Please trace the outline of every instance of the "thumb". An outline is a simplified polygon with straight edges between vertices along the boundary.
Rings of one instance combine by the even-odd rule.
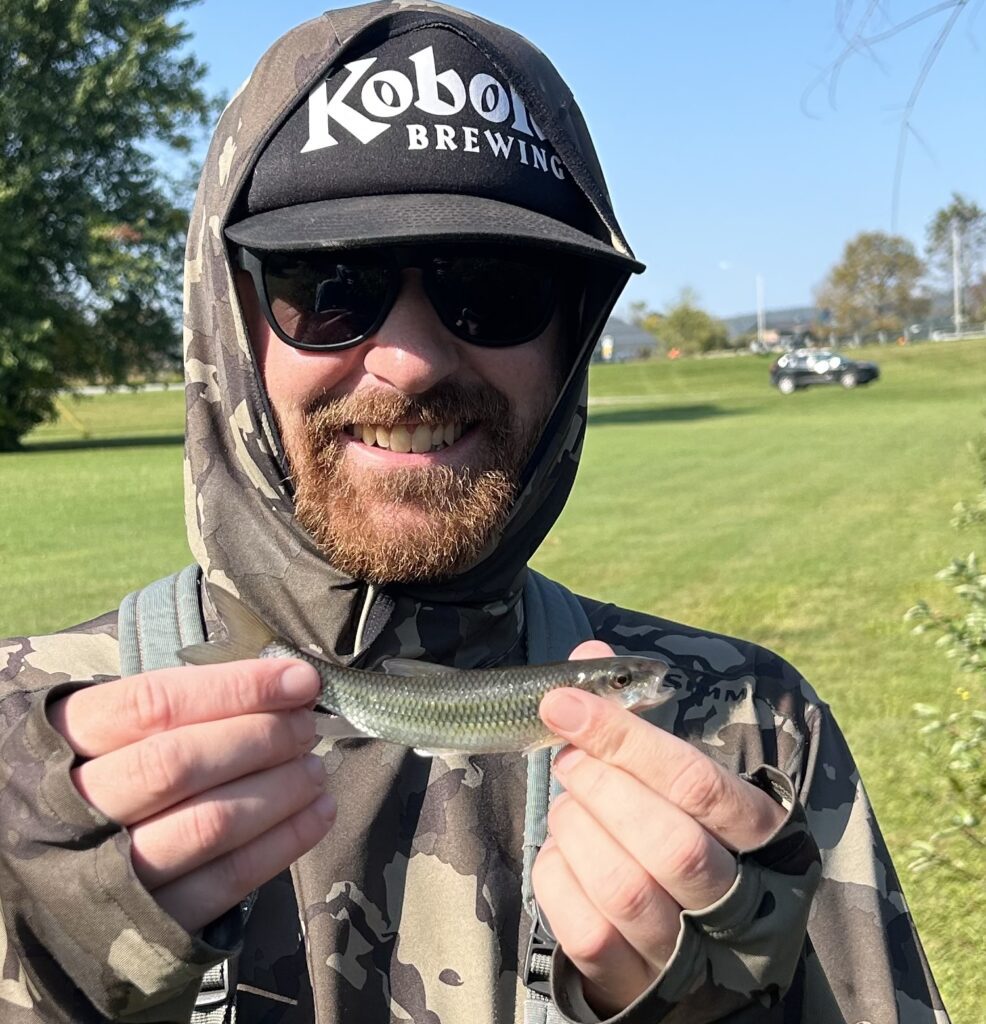
[[[608,657],[614,656],[615,653],[609,645],[597,640],[589,640],[581,643],[572,651],[569,660],[583,660]]]

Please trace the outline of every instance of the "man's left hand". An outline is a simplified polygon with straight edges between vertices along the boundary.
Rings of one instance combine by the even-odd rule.
[[[536,898],[563,950],[583,976],[585,997],[597,1012],[612,1015],[622,1010],[655,981],[675,948],[681,909],[702,910],[723,897],[738,875],[735,853],[760,847],[785,819],[785,810],[765,793],[725,769],[686,742],[610,702],[583,691],[567,688],[549,692],[541,702],[541,719],[569,744],[555,759],[554,772],[565,791],[553,803],[548,817],[550,836],[534,863],[532,880]],[[589,641],[574,649],[572,660],[612,656],[612,649],[599,641]]]

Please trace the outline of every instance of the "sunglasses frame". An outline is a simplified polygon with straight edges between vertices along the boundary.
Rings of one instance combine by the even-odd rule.
[[[391,311],[402,287],[401,271],[410,267],[422,270],[424,290],[436,315],[447,329],[460,341],[482,348],[508,348],[527,343],[543,333],[557,312],[574,276],[574,261],[565,260],[556,253],[546,254],[556,264],[551,276],[553,301],[534,329],[517,338],[504,341],[486,341],[463,336],[455,324],[449,322],[432,294],[428,268],[435,258],[469,254],[477,256],[489,255],[490,245],[431,245],[354,248],[342,250],[302,250],[308,255],[331,256],[334,252],[347,253],[370,252],[384,254],[379,265],[392,271],[386,295],[371,326],[353,339],[329,345],[303,342],[293,338],[281,328],[273,312],[266,284],[265,259],[292,253],[253,250],[243,246],[236,246],[235,259],[238,266],[249,274],[266,320],[277,337],[289,346],[306,351],[323,352],[341,351],[357,346],[378,331]],[[530,254],[545,250],[500,247],[502,251],[524,253],[528,259],[520,258],[517,262],[530,262]]]

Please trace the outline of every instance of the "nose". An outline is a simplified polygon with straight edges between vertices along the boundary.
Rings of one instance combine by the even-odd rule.
[[[424,290],[419,269],[409,269],[402,272],[400,292],[384,323],[367,341],[363,361],[364,369],[379,381],[407,394],[421,394],[454,373],[459,367],[460,357],[458,344],[441,322]]]

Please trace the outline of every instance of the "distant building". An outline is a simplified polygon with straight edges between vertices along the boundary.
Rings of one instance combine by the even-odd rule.
[[[643,358],[648,358],[658,353],[659,347],[655,338],[641,329],[617,317],[609,317],[592,356],[593,362],[621,362]]]
[[[813,334],[818,325],[827,322],[827,312],[816,307],[796,307],[792,308],[765,311],[764,340],[768,347],[787,345],[796,347],[809,346],[818,340]],[[755,333],[757,329],[757,313],[750,313],[723,320],[731,339]]]

